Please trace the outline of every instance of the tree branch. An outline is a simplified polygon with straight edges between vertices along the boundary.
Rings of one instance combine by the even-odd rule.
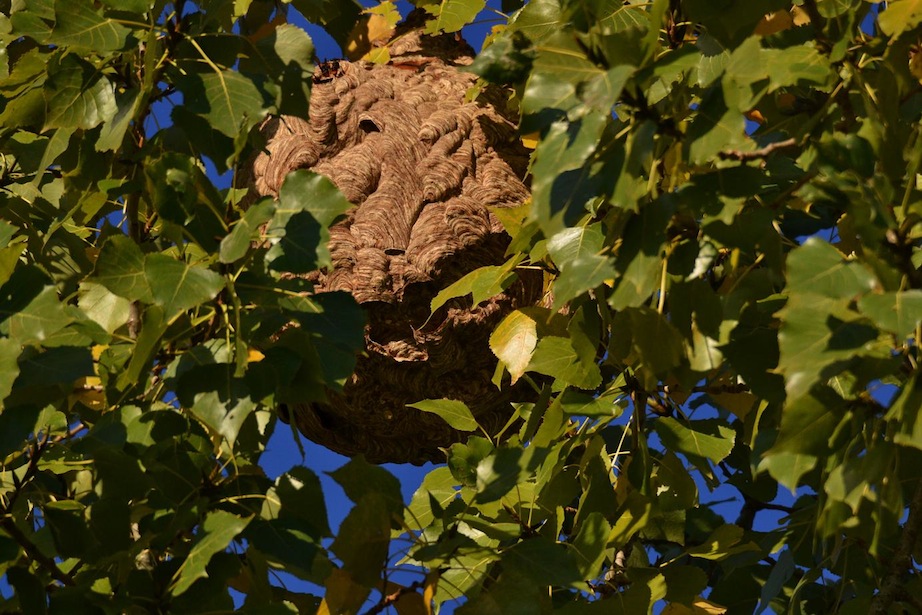
[[[30,558],[48,571],[54,579],[65,585],[72,586],[76,584],[73,578],[68,574],[62,571],[54,560],[43,554],[35,544],[31,542],[15,523],[10,516],[5,516],[0,519],[0,525],[23,549],[28,557]]]
[[[390,606],[399,601],[401,597],[407,594],[412,593],[425,586],[425,580],[415,581],[407,586],[402,586],[392,593],[383,595],[381,600],[372,608],[365,612],[365,615],[378,615],[386,610]]]
[[[759,159],[764,159],[777,150],[797,146],[797,140],[793,137],[788,139],[771,143],[759,149],[751,151],[732,150],[720,152],[718,155],[720,159],[725,160],[749,161]]]
[[[922,480],[920,480],[909,506],[909,516],[903,527],[901,536],[889,564],[887,572],[882,580],[879,591],[873,600],[868,615],[885,615],[890,612],[890,606],[902,595],[904,575],[912,568],[912,556],[922,525]]]

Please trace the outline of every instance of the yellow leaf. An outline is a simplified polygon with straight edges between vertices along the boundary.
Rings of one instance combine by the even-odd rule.
[[[712,602],[706,599],[700,597],[694,602],[693,606],[696,610],[696,614],[705,615],[722,615],[727,612],[727,608]]]
[[[810,23],[810,18],[806,11],[798,6],[794,6],[791,12],[793,20],[795,26],[800,26],[805,25]]]
[[[534,132],[527,135],[523,135],[521,138],[522,143],[526,148],[534,150],[540,140],[540,136],[538,132]]]
[[[79,402],[87,407],[97,411],[105,410],[107,406],[105,394],[102,388],[100,378],[95,376],[91,376],[78,379],[74,384],[73,392],[68,397],[68,407],[71,408]]]
[[[93,357],[94,362],[98,362],[102,353],[108,348],[108,345],[94,345],[91,349],[92,359]]]
[[[376,64],[385,64],[390,61],[391,57],[388,47],[376,47],[364,55],[362,59]]]
[[[432,570],[427,574],[425,587],[423,596],[425,604],[426,615],[433,615],[432,605],[437,588],[440,576],[438,570]]]
[[[792,16],[787,10],[778,10],[764,16],[762,20],[756,26],[754,33],[760,36],[767,36],[788,29],[794,25],[794,21]]]
[[[359,20],[350,32],[345,49],[345,56],[351,60],[357,60],[362,58],[373,49],[384,45],[390,40],[394,33],[394,20],[392,15],[396,14],[399,20],[399,14],[394,9],[383,14],[377,13],[371,13]],[[394,5],[388,2],[379,6]]]
[[[726,613],[727,608],[700,597],[698,597],[691,607],[677,603],[671,603],[664,608],[661,615],[722,615]]]
[[[253,363],[258,362],[264,359],[265,355],[258,350],[254,348],[249,348],[247,354],[247,363]]]

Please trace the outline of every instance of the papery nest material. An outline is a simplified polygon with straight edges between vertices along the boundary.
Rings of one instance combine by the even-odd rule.
[[[438,416],[405,407],[419,400],[445,398],[465,401],[484,430],[495,434],[512,415],[511,396],[529,397],[520,385],[501,394],[491,382],[497,362],[488,345],[489,335],[502,318],[514,308],[537,303],[542,295],[542,273],[527,270],[510,289],[474,307],[469,296],[452,300],[430,315],[430,302],[439,291],[480,266],[503,264],[510,238],[489,208],[517,207],[531,195],[524,181],[529,154],[520,141],[503,90],[486,90],[472,102],[465,97],[477,78],[463,69],[471,61],[472,49],[455,35],[427,36],[404,25],[390,47],[391,61],[386,64],[339,61],[320,66],[315,74],[308,120],[291,117],[270,118],[262,128],[268,144],[254,162],[252,188],[257,194],[275,196],[288,172],[306,168],[329,177],[356,207],[329,231],[333,269],[310,274],[316,292],[348,290],[367,311],[366,350],[342,392],[329,392],[328,403],[296,405],[283,412],[310,439],[345,455],[363,454],[372,462],[420,462],[445,459],[440,449],[465,438]]]

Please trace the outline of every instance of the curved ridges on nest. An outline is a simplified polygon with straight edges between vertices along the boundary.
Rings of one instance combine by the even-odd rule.
[[[441,58],[414,56],[409,64],[398,57],[387,65],[341,62],[314,81],[309,121],[286,117],[270,119],[264,127],[268,145],[253,164],[254,188],[261,195],[276,195],[287,173],[303,167],[328,176],[356,207],[331,229],[332,270],[313,273],[315,292],[347,290],[367,309],[366,350],[342,393],[329,393],[329,403],[293,407],[293,420],[307,437],[346,455],[362,453],[371,461],[421,462],[442,457],[440,450],[463,437],[437,416],[406,408],[406,404],[430,398],[463,399],[488,431],[497,431],[508,420],[512,407],[490,382],[497,363],[488,347],[488,336],[503,315],[518,306],[537,302],[541,293],[541,276],[525,275],[508,291],[472,308],[470,297],[451,300],[433,316],[429,309],[431,299],[442,289],[479,266],[502,263],[509,238],[488,208],[518,206],[530,196],[523,180],[528,157],[500,100],[469,102],[464,97],[476,78]]]

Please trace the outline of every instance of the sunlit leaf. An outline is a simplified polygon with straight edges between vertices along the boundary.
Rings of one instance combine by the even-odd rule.
[[[207,576],[206,567],[216,553],[224,551],[238,534],[245,529],[252,518],[242,517],[221,510],[208,512],[199,528],[195,542],[179,569],[173,577],[170,592],[173,596],[178,596],[187,590],[198,579]]]
[[[436,414],[452,427],[461,431],[475,431],[478,427],[477,422],[467,405],[460,401],[447,399],[441,399],[437,400],[426,400],[407,405],[425,412]]]

